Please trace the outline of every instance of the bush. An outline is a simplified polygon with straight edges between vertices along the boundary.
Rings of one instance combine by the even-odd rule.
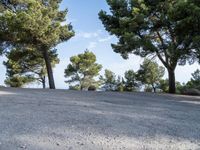
[[[196,89],[186,89],[182,91],[181,94],[195,96],[200,96],[200,90]]]
[[[77,91],[81,89],[80,88],[77,84],[76,86],[69,86],[69,90],[73,90]]]
[[[120,85],[118,86],[116,91],[121,92],[125,91],[124,90],[124,89],[123,85]]]
[[[150,87],[148,86],[146,87],[145,87],[144,91],[147,92],[152,92],[154,90]]]

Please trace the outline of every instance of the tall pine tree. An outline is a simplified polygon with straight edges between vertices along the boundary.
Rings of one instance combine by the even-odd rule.
[[[128,58],[128,54],[135,54],[140,56],[145,57],[150,55],[157,56],[166,68],[167,68],[169,76],[169,93],[175,93],[175,70],[178,64],[184,65],[188,59],[190,63],[194,62],[198,52],[197,49],[199,49],[200,33],[200,5],[199,1],[195,0],[136,0],[107,0],[107,2],[110,7],[110,14],[102,10],[99,14],[100,19],[104,25],[106,30],[111,34],[116,36],[120,41],[116,44],[112,44],[114,51],[121,54],[124,58]]]
[[[97,77],[102,68],[102,65],[101,65],[96,62],[96,58],[95,54],[87,50],[84,53],[73,56],[70,59],[70,63],[65,70],[65,76],[67,79],[66,83],[73,84],[81,90],[85,90],[84,89],[88,90],[89,87],[92,86],[98,87],[99,83],[99,82],[95,80],[95,77]]]
[[[0,37],[1,49],[7,49],[10,47],[4,45],[16,46],[14,45],[19,44],[25,44],[29,47],[33,47],[42,52],[45,62],[48,75],[49,82],[49,86],[51,89],[55,89],[55,85],[51,63],[49,55],[49,51],[50,51],[58,44],[68,40],[74,35],[71,25],[67,24],[63,25],[66,20],[67,10],[62,11],[58,9],[61,2],[61,0],[16,0],[14,1],[5,1],[4,3],[0,3],[4,9],[1,13],[0,20]]]

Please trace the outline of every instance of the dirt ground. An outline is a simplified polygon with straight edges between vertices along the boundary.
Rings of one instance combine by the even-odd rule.
[[[200,98],[196,97],[191,97],[164,95],[145,93],[126,93],[104,92],[85,92],[58,90],[45,90],[23,89],[0,88],[0,150],[19,150],[23,149],[32,150],[135,150],[160,149],[167,150],[171,149],[176,150],[186,150],[190,149],[195,150],[200,150]]]

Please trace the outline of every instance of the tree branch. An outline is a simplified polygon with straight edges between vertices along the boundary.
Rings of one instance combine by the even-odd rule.
[[[156,31],[157,34],[159,39],[161,42],[165,56],[165,60],[166,64],[170,65],[169,64],[169,57],[166,51],[165,44],[163,39],[159,32],[160,31]]]

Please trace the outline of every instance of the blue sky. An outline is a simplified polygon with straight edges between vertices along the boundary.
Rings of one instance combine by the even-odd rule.
[[[130,56],[130,60],[125,60],[118,54],[114,52],[111,47],[111,43],[114,43],[118,40],[114,37],[109,35],[105,30],[101,22],[98,18],[98,13],[101,9],[108,10],[108,7],[105,0],[63,0],[61,7],[61,9],[68,8],[68,13],[67,22],[71,22],[76,33],[75,37],[74,37],[67,42],[61,44],[57,46],[59,56],[60,60],[60,64],[55,67],[54,71],[54,75],[57,88],[67,88],[67,85],[63,82],[65,81],[64,74],[64,70],[69,63],[69,58],[74,55],[81,53],[88,49],[96,54],[98,63],[102,64],[104,68],[102,69],[110,69],[118,75],[123,75],[124,72],[129,69],[132,69],[136,71],[139,67],[143,60],[142,58],[134,56]],[[200,67],[197,63],[191,66],[187,65],[183,67],[178,67],[176,71],[176,76],[177,80],[181,82],[185,82],[189,80],[193,71]],[[4,84],[5,74],[5,67],[0,63],[0,85]],[[1,63],[5,58],[1,57],[0,60]],[[33,87],[40,87],[40,85],[36,85]]]

